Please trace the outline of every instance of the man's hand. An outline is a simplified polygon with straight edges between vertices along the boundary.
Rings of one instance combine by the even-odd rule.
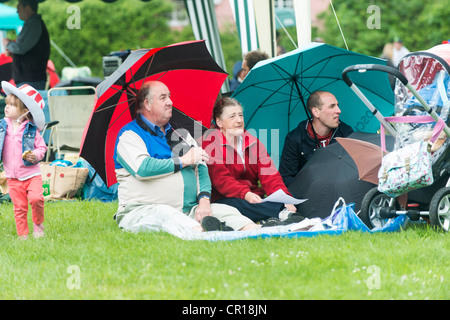
[[[199,200],[199,204],[196,210],[195,215],[195,219],[200,223],[203,218],[207,216],[211,216],[212,214],[212,212],[209,198],[204,197]]]
[[[6,48],[6,47],[9,43],[11,40],[7,38],[3,38],[2,41],[3,46]]]
[[[183,167],[187,166],[192,165],[200,161],[208,161],[209,157],[205,151],[200,147],[192,147],[186,154],[181,157],[180,158]]]
[[[2,41],[3,46],[5,49],[4,54],[7,56],[11,56],[11,52],[10,51],[6,49],[7,45],[11,42],[11,40],[7,38],[3,38]]]

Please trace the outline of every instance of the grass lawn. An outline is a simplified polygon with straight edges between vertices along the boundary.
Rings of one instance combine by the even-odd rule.
[[[281,238],[253,239],[219,242],[197,241],[184,241],[170,235],[161,233],[127,233],[120,230],[112,218],[118,203],[103,203],[94,201],[46,202],[45,238],[34,239],[31,234],[27,241],[18,241],[16,232],[12,204],[1,204],[0,209],[0,299],[148,299],[229,300],[354,299],[450,299],[450,234],[436,232],[424,225],[416,225],[398,233],[380,234],[366,234],[359,232],[350,232],[337,236],[320,236],[312,238],[285,239]]]

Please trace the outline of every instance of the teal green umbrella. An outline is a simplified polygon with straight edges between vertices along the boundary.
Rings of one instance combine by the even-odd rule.
[[[0,30],[16,30],[17,35],[23,25],[23,21],[19,19],[16,8],[12,7],[2,4],[0,4]]]
[[[345,83],[342,79],[342,71],[349,66],[359,64],[377,64],[386,65],[386,60],[375,58],[322,43],[313,42],[281,56],[262,61],[255,65],[233,95],[243,106],[244,110],[245,127],[258,135],[263,141],[267,141],[266,146],[273,157],[277,157],[281,152],[286,134],[296,128],[301,121],[309,118],[306,106],[306,102],[310,94],[317,90],[324,90],[333,93],[336,97],[342,112],[340,117],[342,121],[351,126],[355,131],[373,133],[380,129],[380,122],[358,97]],[[380,72],[371,73],[352,73],[351,78],[353,82],[364,94],[383,116],[391,116],[394,111],[394,95],[390,86],[387,74]]]

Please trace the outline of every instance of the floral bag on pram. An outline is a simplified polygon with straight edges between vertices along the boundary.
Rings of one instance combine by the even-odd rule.
[[[438,138],[442,131],[445,125],[442,119],[436,123],[432,136],[429,141],[419,141],[405,146],[392,152],[387,154],[383,157],[381,166],[378,175],[379,183],[378,190],[391,197],[396,197],[413,190],[432,185],[434,181],[432,167],[431,148]],[[427,116],[414,117],[414,123],[422,123],[435,121],[432,117]],[[403,117],[395,117],[385,118],[390,122],[403,122],[408,121],[411,117]],[[382,149],[385,154],[386,152],[384,141],[384,132],[382,132]]]

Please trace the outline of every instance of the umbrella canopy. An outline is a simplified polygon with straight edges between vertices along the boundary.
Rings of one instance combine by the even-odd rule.
[[[305,217],[317,217],[326,218],[330,213],[335,203],[340,197],[344,198],[347,203],[355,203],[355,212],[359,211],[361,206],[362,200],[366,193],[377,185],[378,181],[375,184],[359,178],[359,171],[354,159],[344,148],[340,143],[335,143],[323,148],[318,149],[299,172],[292,183],[288,187],[289,191],[297,198],[309,200],[299,205],[298,209]],[[361,140],[362,143],[367,142],[380,145],[380,136],[377,134],[355,132],[348,137],[352,140]],[[391,136],[386,136],[386,148],[392,151],[394,140]]]
[[[8,56],[7,57],[5,53],[0,53],[0,81],[6,81],[15,84],[13,79],[12,78],[12,57]]]
[[[329,91],[335,95],[342,111],[341,120],[351,126],[356,131],[375,133],[379,128],[380,123],[357,96],[342,80],[342,72],[346,67],[356,64],[377,64],[386,65],[386,60],[371,57],[322,43],[313,42],[280,56],[259,62],[250,72],[232,96],[240,101],[244,108],[244,115],[247,129],[268,129],[279,130],[279,150],[282,150],[287,133],[292,130],[303,120],[309,118],[306,106],[306,101],[311,93],[318,90]],[[392,115],[394,108],[394,96],[386,73],[374,73],[369,76],[362,74],[352,76],[353,81],[380,112],[385,116]],[[276,153],[273,140],[270,146],[266,146],[274,157]]]
[[[21,29],[23,25],[24,21],[20,20],[19,16],[15,7],[8,6],[6,5],[0,4],[0,30],[15,30],[18,34]]]
[[[174,108],[172,118],[170,122],[174,128],[185,128],[189,130],[194,138],[198,138],[202,133],[204,129],[209,128],[213,106],[222,85],[227,75],[217,64],[208,52],[204,41],[190,41],[159,48],[133,51],[119,68],[98,86],[97,90],[98,98],[90,119],[85,128],[80,155],[95,169],[105,182],[109,186],[117,182],[115,175],[113,157],[115,144],[118,132],[126,124],[135,118],[136,102],[137,93],[143,83],[150,80],[157,80],[163,82],[170,90]]]
[[[340,143],[347,153],[351,156],[357,167],[360,180],[368,181],[376,185],[378,184],[378,172],[381,165],[382,159],[382,149],[378,146],[372,143],[361,140],[350,138],[336,138],[337,142]]]

